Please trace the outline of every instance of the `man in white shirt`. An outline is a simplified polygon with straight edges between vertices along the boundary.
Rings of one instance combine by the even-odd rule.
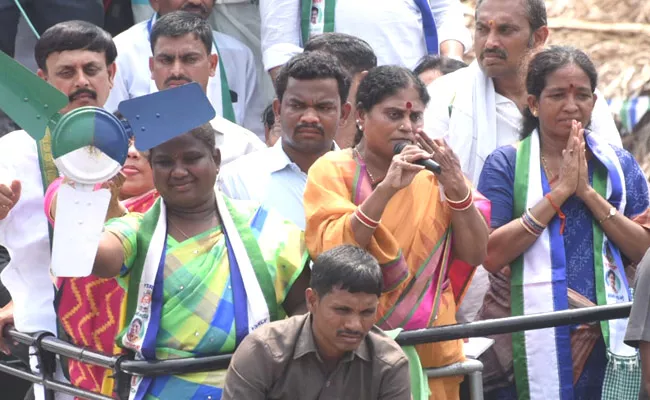
[[[304,51],[321,51],[333,55],[349,75],[351,79],[351,85],[347,100],[351,105],[351,115],[339,129],[335,139],[337,145],[341,148],[348,148],[354,146],[354,138],[357,132],[356,116],[356,95],[359,84],[366,75],[369,70],[377,66],[377,58],[372,48],[368,43],[357,37],[341,33],[334,32],[321,34],[311,39],[306,43]]]
[[[259,118],[266,105],[264,99],[257,90],[257,75],[255,61],[251,50],[235,38],[219,32],[211,30],[210,52],[218,57],[216,74],[209,79],[206,93],[218,115],[245,127],[260,136],[263,135],[263,128]],[[152,81],[147,61],[152,55],[150,40],[151,30],[159,18],[171,12],[181,10],[191,12],[207,20],[216,0],[150,0],[151,5],[156,12],[150,19],[139,23],[114,38],[118,51],[115,85],[106,104],[107,111],[115,111],[120,101],[155,92],[157,88]]]
[[[218,31],[234,38],[244,44],[252,51],[255,62],[257,81],[257,90],[261,104],[269,105],[275,96],[275,91],[270,77],[266,72],[262,61],[260,17],[259,6],[259,0],[229,0],[216,2],[208,19],[212,27]],[[148,0],[130,0],[135,23],[141,22],[151,18],[155,13]],[[253,118],[254,112],[247,112],[246,119]],[[264,137],[260,134],[260,139],[264,141]]]
[[[310,52],[297,55],[291,59],[281,71],[276,82],[277,97],[272,106],[282,128],[282,137],[274,146],[254,154],[245,156],[223,168],[220,173],[220,186],[227,195],[235,199],[254,200],[269,208],[275,209],[304,230],[305,222],[303,195],[309,169],[318,158],[335,147],[334,138],[340,126],[349,116],[350,104],[346,102],[351,81],[334,56],[321,52]]]
[[[150,75],[157,89],[161,90],[193,82],[198,82],[204,91],[209,91],[211,79],[217,72],[218,55],[211,53],[212,30],[206,20],[192,13],[184,11],[174,11],[161,17],[152,28],[150,37],[154,55],[149,59]],[[229,122],[218,115],[211,123],[217,132],[216,143],[221,150],[222,166],[245,154],[266,148],[264,144],[254,133]]]
[[[44,193],[49,176],[41,169],[41,161],[47,166],[54,166],[51,157],[44,157],[44,152],[33,138],[24,131],[14,131],[0,138],[0,243],[8,249],[11,260],[1,276],[2,281],[9,291],[14,301],[0,311],[0,332],[7,323],[13,322],[18,330],[26,332],[57,332],[53,283],[49,275],[50,257],[50,244],[47,220],[43,209]],[[89,22],[70,21],[55,25],[43,33],[35,48],[35,57],[39,68],[37,74],[68,96],[70,101],[61,113],[85,106],[102,106],[110,93],[116,68],[114,62],[117,53],[111,35]],[[44,390],[35,387],[36,400],[44,398]],[[57,394],[56,399],[69,399],[67,395]],[[32,359],[32,368],[37,369],[36,362]],[[0,348],[4,344],[0,338]]]
[[[432,52],[438,52],[442,55],[458,58],[470,47],[471,38],[464,24],[463,8],[459,0],[336,0],[260,0],[260,8],[263,58],[265,67],[274,77],[277,73],[277,68],[282,65],[293,55],[300,51],[309,38],[319,33],[334,31],[356,36],[368,42],[372,47],[377,55],[379,65],[396,64],[412,69],[423,56]],[[320,9],[318,23],[312,24],[310,20],[312,6]]]
[[[474,50],[478,57],[471,65],[435,80],[427,89],[432,96],[424,115],[424,130],[430,137],[444,137],[459,157],[463,171],[472,182],[477,185],[484,162],[488,155],[498,147],[511,144],[519,140],[523,117],[522,112],[527,106],[527,93],[525,79],[527,62],[531,54],[544,46],[549,34],[544,0],[479,0],[477,6]],[[458,321],[471,321],[482,304],[483,297],[488,287],[487,274],[483,268],[479,267],[457,316]],[[603,96],[599,95],[592,116],[591,129],[602,136],[610,143],[621,146],[621,139]]]

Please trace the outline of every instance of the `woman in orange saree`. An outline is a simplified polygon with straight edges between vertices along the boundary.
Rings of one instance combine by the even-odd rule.
[[[306,227],[306,241],[312,257],[341,244],[354,244],[367,250],[381,263],[384,279],[385,291],[380,300],[377,325],[384,329],[402,328],[411,330],[443,325],[454,324],[457,305],[473,272],[473,266],[482,263],[487,250],[488,230],[485,218],[475,204],[482,202],[489,207],[489,203],[471,189],[471,185],[463,175],[457,158],[443,140],[430,140],[422,131],[422,115],[429,97],[423,83],[407,69],[390,65],[372,69],[359,86],[357,97],[357,145],[352,149],[329,153],[321,158],[310,168],[305,193]],[[464,360],[461,340],[415,346],[424,367],[440,367]],[[430,395],[437,400],[458,399],[461,376],[429,380]],[[440,165],[442,171],[436,175],[413,163],[423,159],[432,159]],[[404,142],[408,143],[400,154],[394,155],[394,145]],[[452,265],[451,259],[462,260]]]

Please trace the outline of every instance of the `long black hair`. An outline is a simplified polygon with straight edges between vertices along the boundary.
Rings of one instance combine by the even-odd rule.
[[[595,91],[597,84],[597,72],[595,66],[586,54],[582,51],[576,48],[567,46],[553,46],[548,49],[543,50],[535,55],[529,63],[526,81],[527,94],[535,96],[538,100],[546,85],[547,76],[568,65],[575,65],[581,68],[589,78],[592,92]],[[534,130],[539,128],[539,119],[533,115],[530,109],[526,107],[522,124],[521,135],[522,139],[528,137]]]
[[[361,82],[358,88],[356,97],[357,109],[367,113],[377,104],[401,90],[412,86],[417,90],[420,100],[426,105],[430,99],[427,89],[423,83],[413,72],[406,68],[397,66],[380,66],[370,70],[367,75]],[[360,142],[363,136],[363,132],[357,125],[357,131],[354,142],[355,147]]]

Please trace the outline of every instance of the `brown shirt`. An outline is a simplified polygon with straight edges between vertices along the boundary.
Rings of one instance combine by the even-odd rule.
[[[306,400],[363,400],[388,399],[411,400],[409,369],[407,358],[399,346],[376,327],[372,329],[354,352],[346,354],[333,371],[329,374],[319,355],[313,338],[310,313],[267,324],[259,328],[246,337],[235,353],[227,373],[222,400],[233,400],[297,399]]]

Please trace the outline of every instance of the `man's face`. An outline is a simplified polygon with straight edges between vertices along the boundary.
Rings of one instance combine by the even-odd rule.
[[[318,10],[312,10],[311,15],[311,23],[317,23],[318,21]]]
[[[347,103],[342,106],[337,81],[333,78],[305,80],[299,80],[290,77],[281,103],[276,99],[274,103],[274,113],[279,117],[282,130],[282,139],[284,144],[299,152],[311,154],[323,153],[331,149],[333,140],[341,123],[349,116],[350,107]]]
[[[83,50],[69,50],[50,54],[46,61],[46,71],[39,69],[37,74],[56,88],[69,97],[69,104],[60,112],[65,113],[73,109],[85,106],[103,107],[112,87],[116,68],[115,63],[107,67],[105,53]]]
[[[186,11],[194,13],[205,19],[207,19],[211,12],[215,3],[215,0],[150,0],[152,8],[161,16],[174,11]]]
[[[161,90],[186,84],[192,82],[198,82],[205,92],[210,77],[214,76],[218,58],[216,54],[208,54],[202,41],[194,34],[190,34],[179,37],[159,37],[156,42],[153,55],[150,59],[150,67],[152,78],[155,82],[158,89]]]
[[[311,288],[306,291],[307,306],[313,317],[312,328],[316,343],[323,356],[330,357],[341,357],[347,352],[356,350],[376,321],[376,313],[379,299],[377,295],[365,293],[351,293],[345,290],[335,288],[322,297]]]
[[[538,42],[539,38],[535,36],[531,30],[525,7],[522,0],[486,0],[478,7],[475,34],[474,48],[481,67],[488,76],[494,78],[516,76],[532,48],[543,44]]]

